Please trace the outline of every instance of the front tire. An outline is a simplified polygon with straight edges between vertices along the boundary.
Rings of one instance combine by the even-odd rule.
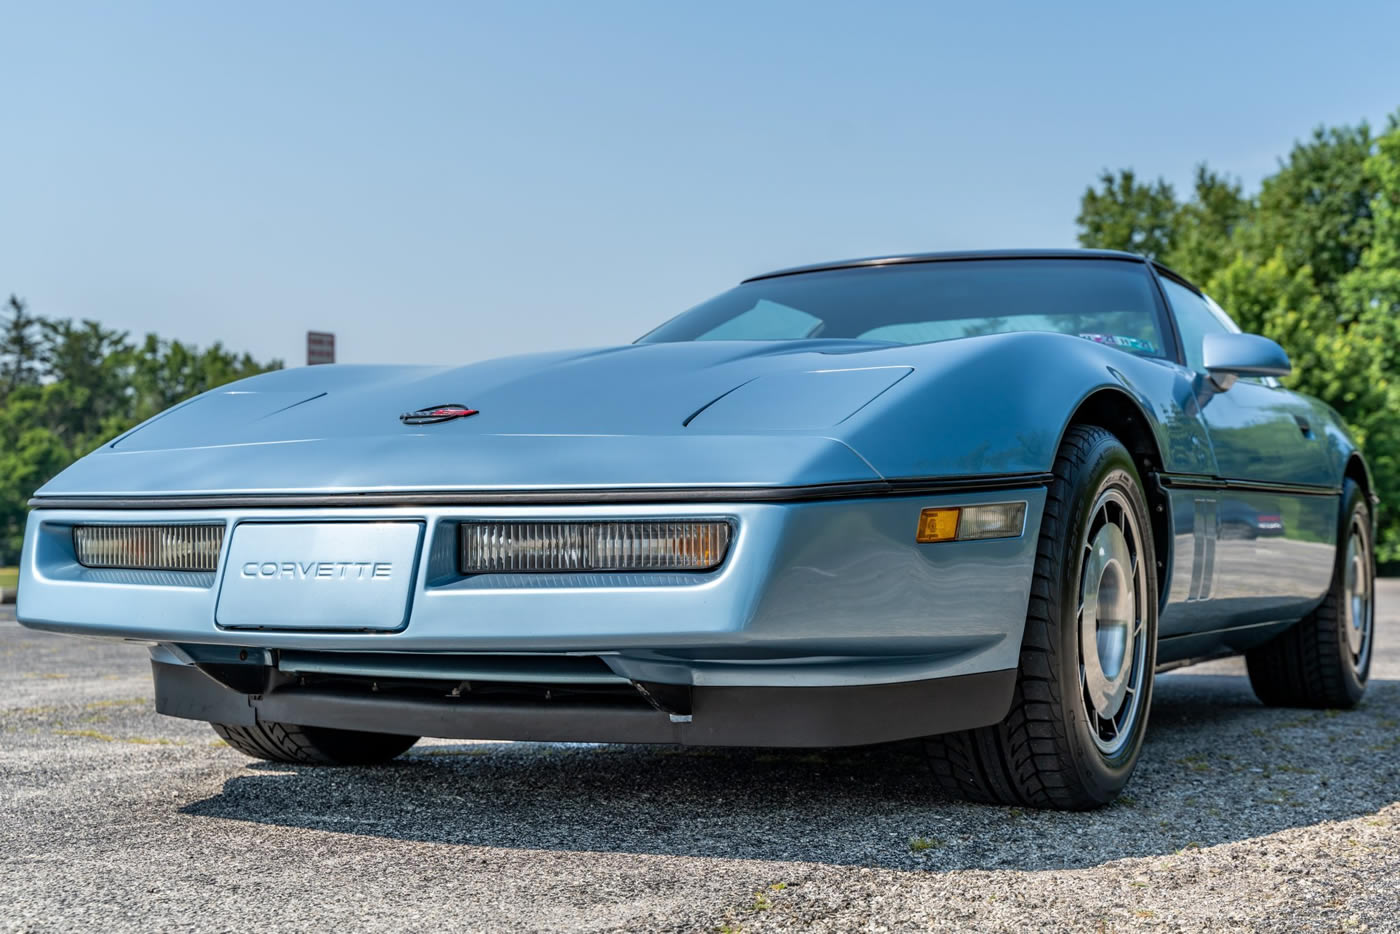
[[[1099,427],[1074,426],[1066,433],[1047,494],[1014,695],[1010,711],[1000,724],[928,739],[933,771],[944,791],[978,802],[1074,810],[1099,807],[1113,800],[1133,773],[1144,734],[1151,700],[1156,653],[1158,596],[1152,528],[1142,485],[1130,453],[1114,435]]]
[[[250,757],[271,761],[307,765],[378,765],[394,759],[415,744],[418,737],[297,725],[263,721],[249,726],[241,726],[211,723],[214,730],[228,745]]]
[[[1353,708],[1363,696],[1371,662],[1374,630],[1374,590],[1375,570],[1370,509],[1365,495],[1352,479],[1345,482],[1339,536],[1331,584],[1322,603],[1301,622],[1245,655],[1252,689],[1262,703],[1272,706],[1341,709]]]

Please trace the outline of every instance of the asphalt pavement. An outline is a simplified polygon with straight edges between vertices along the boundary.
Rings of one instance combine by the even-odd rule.
[[[1400,930],[1400,581],[1383,581],[1377,659],[1365,703],[1349,713],[1269,709],[1255,702],[1238,660],[1214,663],[1161,676],[1142,762],[1120,803],[1090,814],[1065,814],[951,803],[933,790],[917,745],[820,752],[423,741],[399,763],[381,769],[318,769],[254,762],[222,744],[206,726],[153,713],[145,648],[33,633],[14,624],[11,607],[0,607],[0,931],[289,930],[517,931],[1026,930]]]

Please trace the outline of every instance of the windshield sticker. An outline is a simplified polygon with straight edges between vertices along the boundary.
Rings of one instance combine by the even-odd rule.
[[[1157,354],[1157,349],[1151,341],[1129,336],[1086,333],[1080,333],[1080,337],[1094,342],[1108,345],[1135,352]]]

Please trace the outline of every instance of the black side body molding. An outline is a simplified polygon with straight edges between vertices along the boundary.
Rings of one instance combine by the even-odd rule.
[[[1165,487],[1179,489],[1193,489],[1219,491],[1223,490],[1297,495],[1340,496],[1342,491],[1340,487],[1300,484],[1265,483],[1252,481],[1226,479],[1194,475],[1182,475],[1159,473],[1158,476]]]

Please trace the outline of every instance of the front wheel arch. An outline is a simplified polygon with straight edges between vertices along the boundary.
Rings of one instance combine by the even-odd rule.
[[[1152,428],[1152,424],[1139,401],[1124,389],[1113,387],[1100,387],[1083,398],[1062,429],[1057,447],[1062,446],[1067,435],[1073,428],[1088,426],[1101,428],[1113,435],[1128,449],[1135,463],[1148,502],[1155,554],[1159,610],[1164,610],[1168,596],[1173,554],[1172,520],[1170,502],[1157,477],[1164,463],[1157,437]]]
[[[1016,684],[1010,709],[998,725],[928,738],[934,777],[944,790],[976,801],[1078,810],[1101,806],[1111,801],[1132,775],[1146,728],[1151,703],[1157,633],[1156,576],[1146,571],[1139,559],[1152,559],[1149,510],[1130,452],[1112,433],[1096,426],[1077,426],[1066,437],[1058,456],[1037,546],[1035,573],[1022,637]],[[1101,533],[1115,520],[1135,545],[1099,568],[1104,574],[1089,574]],[[1108,629],[1122,629],[1125,622],[1133,634],[1122,646],[1136,646],[1129,668],[1123,667],[1126,651],[1109,661],[1116,648],[1099,640]],[[1135,599],[1122,601],[1122,575],[1127,569]],[[1104,501],[1111,493],[1117,498],[1116,521]],[[1090,679],[1090,660],[1100,678]],[[1108,575],[1111,563],[1119,572]],[[1114,717],[1124,711],[1121,725]]]

